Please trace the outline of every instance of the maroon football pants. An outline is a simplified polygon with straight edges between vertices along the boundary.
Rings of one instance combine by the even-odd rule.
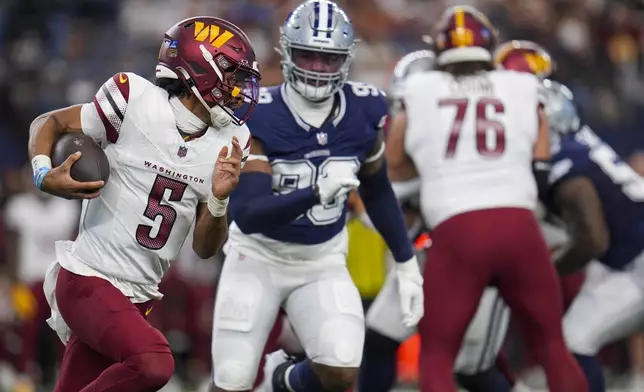
[[[53,392],[131,392],[156,391],[162,388],[170,379],[174,370],[174,361],[168,344],[164,336],[147,322],[144,314],[150,310],[150,303],[134,304],[109,282],[100,278],[80,276],[61,268],[59,274],[56,287],[56,298],[60,312],[72,332],[72,336],[66,347],[61,369],[61,374]]]
[[[485,287],[491,284],[495,286],[516,317],[528,347],[545,370],[550,392],[586,392],[588,388],[583,374],[565,345],[562,332],[562,298],[556,274],[536,219],[530,210],[516,208],[500,208],[462,213],[443,222],[433,231],[433,243],[428,252],[424,275],[425,315],[419,326],[422,341],[420,366],[421,392],[456,392],[452,371],[463,336],[478,306],[479,300]]]

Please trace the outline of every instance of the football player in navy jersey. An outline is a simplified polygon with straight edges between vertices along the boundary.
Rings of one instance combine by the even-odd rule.
[[[583,269],[592,259],[597,259],[611,270],[599,282],[584,286],[564,317],[564,332],[567,343],[581,364],[588,379],[591,392],[605,391],[601,367],[595,356],[604,345],[638,331],[644,323],[644,213],[644,179],[640,176],[587,126],[581,126],[572,99],[572,94],[566,87],[546,80],[546,112],[550,118],[551,131],[556,138],[553,143],[554,153],[550,181],[549,206],[565,220],[573,241],[568,249],[556,260],[558,271],[563,275]]]
[[[386,241],[395,258],[403,321],[408,326],[414,326],[423,315],[422,278],[406,230],[403,217],[387,175],[384,154],[383,130],[386,126],[388,109],[384,94],[369,84],[346,82],[355,47],[354,31],[349,18],[335,3],[325,0],[308,0],[294,9],[281,29],[280,46],[285,84],[261,90],[260,103],[249,124],[252,134],[250,155],[241,176],[239,185],[231,200],[232,225],[225,249],[227,255],[216,300],[213,333],[214,383],[217,391],[247,391],[251,389],[264,345],[280,307],[284,309],[309,359],[296,364],[288,360],[282,352],[273,353],[268,360],[274,370],[260,390],[317,392],[344,390],[354,381],[362,356],[365,328],[361,299],[345,265],[347,249],[346,216],[347,193],[357,188],[374,225]]]

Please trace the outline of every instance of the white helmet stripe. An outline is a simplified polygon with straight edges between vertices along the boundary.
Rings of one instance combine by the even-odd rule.
[[[352,61],[356,41],[351,23],[345,12],[332,1],[326,0],[307,0],[294,9],[280,30],[280,53],[282,57],[282,70],[285,81],[304,97],[316,101],[326,99],[342,88],[348,76],[349,68]],[[338,54],[342,55],[343,61],[336,72],[315,72],[296,66],[293,57],[294,53],[293,49]],[[315,91],[314,95],[309,93]]]
[[[317,24],[315,31],[315,36],[319,38],[326,38],[326,34],[330,20],[331,15],[329,15],[329,4],[323,4],[327,2],[316,2],[315,7],[315,13]]]

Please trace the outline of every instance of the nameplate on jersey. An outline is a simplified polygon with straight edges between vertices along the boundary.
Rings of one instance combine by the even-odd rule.
[[[198,184],[202,184],[206,183],[206,179],[202,177],[195,176],[187,172],[178,171],[173,168],[166,165],[158,164],[152,161],[144,160],[143,162],[143,166],[146,170],[157,173],[170,178],[182,180]]]

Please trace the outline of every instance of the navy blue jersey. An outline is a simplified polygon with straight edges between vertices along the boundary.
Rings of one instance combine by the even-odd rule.
[[[610,235],[609,249],[599,260],[606,265],[619,270],[636,258],[644,249],[644,178],[640,177],[629,165],[620,158],[610,146],[602,141],[587,127],[583,127],[580,131],[566,136],[561,142],[560,149],[554,156],[550,179],[552,189],[566,180],[578,177],[584,177],[592,181],[601,201],[605,219]]]
[[[331,115],[319,129],[306,124],[284,100],[286,84],[261,89],[259,103],[247,124],[253,137],[261,142],[265,153],[271,165],[273,173],[272,189],[274,194],[282,194],[312,186],[316,183],[318,176],[336,172],[357,173],[361,166],[380,146],[376,146],[379,131],[387,120],[388,107],[384,94],[372,86],[362,83],[347,82],[334,97],[335,102]],[[328,205],[317,205],[288,225],[262,234],[275,240],[301,244],[318,244],[328,240],[340,232],[346,223],[346,194]]]

